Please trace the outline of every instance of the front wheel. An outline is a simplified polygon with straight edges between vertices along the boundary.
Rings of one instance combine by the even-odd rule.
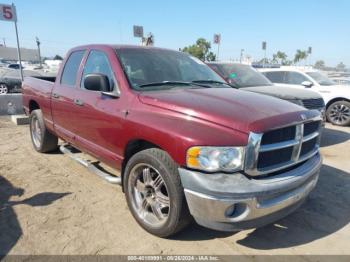
[[[336,125],[342,126],[346,126],[350,125],[350,103],[346,101],[337,101],[332,104],[328,107],[326,112],[327,120],[333,124]]]
[[[124,186],[127,202],[132,214],[140,226],[150,233],[162,237],[168,237],[178,232],[190,223],[191,219],[185,199],[176,164],[165,151],[155,148],[144,150],[134,155],[128,162],[125,171]]]
[[[0,95],[3,95],[8,93],[8,88],[6,84],[1,83],[0,86]]]

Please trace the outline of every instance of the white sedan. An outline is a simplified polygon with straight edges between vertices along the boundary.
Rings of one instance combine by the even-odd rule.
[[[324,99],[326,106],[326,112],[327,120],[335,125],[346,126],[350,125],[350,86],[346,85],[339,85],[318,71],[310,68],[286,67],[279,68],[268,68],[258,69],[272,82],[278,84],[278,86],[286,86],[296,88],[309,88],[314,91],[319,93]]]

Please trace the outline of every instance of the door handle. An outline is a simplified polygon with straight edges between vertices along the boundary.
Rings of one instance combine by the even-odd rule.
[[[53,92],[52,97],[56,99],[60,98],[60,95],[56,94],[58,93],[54,93]]]
[[[84,102],[82,100],[78,99],[74,99],[74,103],[79,106],[83,106],[84,104]]]

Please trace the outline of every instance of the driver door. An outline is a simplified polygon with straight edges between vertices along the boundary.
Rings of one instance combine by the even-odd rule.
[[[75,127],[76,141],[80,148],[99,158],[102,158],[105,162],[115,164],[118,159],[118,143],[124,119],[121,102],[119,98],[112,97],[105,95],[98,91],[87,90],[84,86],[84,80],[86,75],[96,73],[105,75],[109,78],[110,86],[114,92],[119,92],[115,75],[110,64],[108,56],[104,51],[98,50],[91,50],[87,58],[82,74],[80,85],[75,94],[74,100],[76,109],[75,120],[76,122]]]

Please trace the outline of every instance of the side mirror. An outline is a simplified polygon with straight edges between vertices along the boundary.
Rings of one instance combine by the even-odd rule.
[[[309,81],[304,81],[300,84],[307,88],[311,88],[313,85],[313,83]]]
[[[106,75],[94,73],[95,74],[89,74],[85,76],[84,81],[84,85],[85,89],[93,91],[110,92],[112,91],[108,77]]]

